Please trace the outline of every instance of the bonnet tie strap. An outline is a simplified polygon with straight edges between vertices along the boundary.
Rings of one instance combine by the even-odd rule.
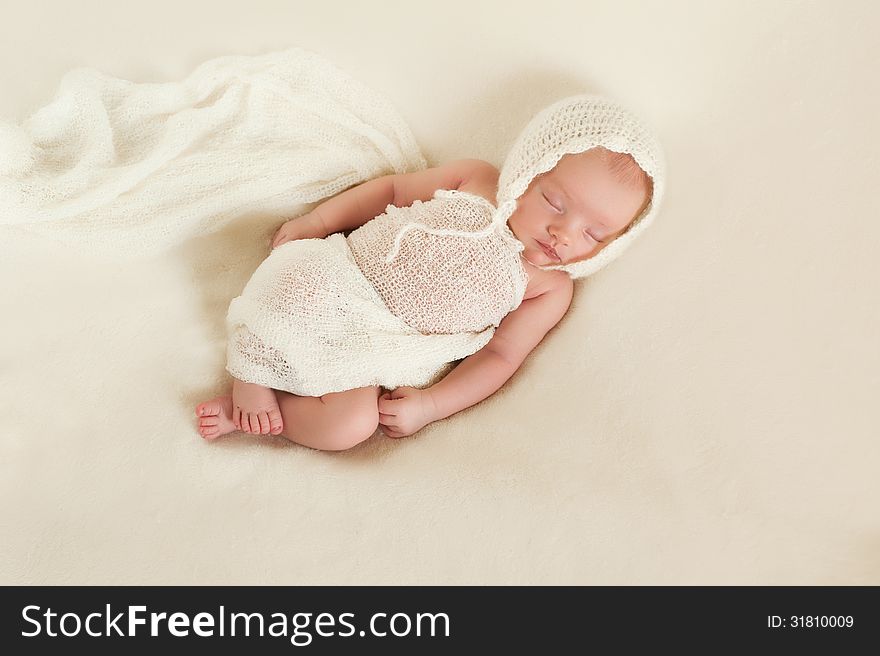
[[[403,238],[408,230],[415,229],[438,236],[458,236],[476,240],[489,235],[498,230],[504,239],[511,241],[522,251],[522,245],[506,228],[506,219],[512,212],[515,201],[505,203],[494,212],[491,222],[485,228],[474,232],[465,230],[447,229],[436,229],[419,222],[409,222],[401,228],[396,236],[392,249],[385,258],[385,263],[390,263],[398,256]]]

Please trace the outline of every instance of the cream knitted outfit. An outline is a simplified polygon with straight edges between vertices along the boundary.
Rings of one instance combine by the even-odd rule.
[[[632,155],[641,168],[653,178],[652,200],[627,231],[589,260],[545,269],[562,269],[575,279],[595,272],[620,255],[656,216],[665,187],[663,156],[658,143],[632,115],[615,103],[597,96],[584,95],[563,99],[538,114],[517,139],[500,174],[497,207],[475,195],[439,190],[431,201],[406,208],[387,207],[386,212],[352,233],[346,242],[331,236],[340,254],[339,266],[315,279],[297,250],[285,250],[283,265],[270,257],[261,268],[266,268],[230,306],[230,330],[235,338],[230,344],[227,370],[239,379],[310,396],[368,385],[425,387],[448,374],[450,361],[466,357],[488,343],[503,318],[521,304],[527,280],[519,255],[524,247],[506,226],[519,198],[535,177],[553,168],[562,157],[598,146]],[[347,258],[358,267],[346,270],[347,287],[359,289],[357,308],[352,306],[342,290],[322,280],[338,278]],[[300,280],[309,280],[309,290],[292,292],[294,302],[273,285],[282,278],[296,290]],[[284,322],[283,328],[256,322],[267,317]],[[335,330],[343,331],[331,342],[326,335]],[[302,248],[312,253],[316,243]],[[329,326],[322,319],[333,316]]]
[[[65,75],[58,96],[21,126],[0,123],[0,226],[13,226],[107,256],[124,257],[159,252],[256,210],[280,216],[302,214],[309,205],[378,175],[424,169],[425,162],[404,122],[383,99],[311,53],[296,49],[258,57],[223,57],[205,63],[181,83],[135,85],[82,68]],[[425,387],[439,380],[461,359],[484,347],[503,318],[521,304],[528,280],[519,255],[523,248],[506,225],[519,197],[534,177],[551,169],[562,156],[598,146],[631,154],[655,182],[652,202],[630,229],[591,260],[559,267],[574,277],[589,275],[617,257],[654,218],[664,191],[664,167],[659,145],[633,116],[608,100],[593,96],[577,96],[558,102],[537,115],[517,139],[501,171],[497,206],[473,194],[440,189],[430,201],[387,210],[350,234],[284,243],[261,264],[228,310],[227,370],[239,379],[310,397],[369,385]]]
[[[310,397],[376,384],[391,389],[403,385],[422,387],[438,382],[452,367],[452,363],[481,349],[491,338],[500,320],[521,303],[528,280],[519,255],[523,247],[504,224],[491,223],[495,208],[483,198],[462,192],[439,189],[431,200],[402,208],[391,206],[345,238],[340,232],[323,239],[296,240],[277,247],[256,271],[241,295],[230,304],[227,321],[230,338],[227,354],[227,371],[239,379]]]

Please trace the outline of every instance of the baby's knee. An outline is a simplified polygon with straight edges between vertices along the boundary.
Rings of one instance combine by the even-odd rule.
[[[322,449],[332,451],[343,451],[351,448],[370,438],[378,428],[378,410],[362,408],[339,417],[333,428],[326,437]]]

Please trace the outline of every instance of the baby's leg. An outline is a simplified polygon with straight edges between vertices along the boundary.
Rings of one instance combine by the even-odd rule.
[[[283,419],[283,436],[297,443],[315,449],[336,451],[348,449],[371,437],[378,427],[378,398],[382,388],[371,386],[315,397],[304,397],[276,390],[276,396]]]
[[[350,448],[372,436],[378,427],[378,408],[377,401],[381,387],[365,387],[338,393],[332,393],[319,397],[299,396],[273,389],[283,420],[283,436],[292,441],[314,449],[339,451]],[[196,415],[200,417],[199,433],[206,439],[211,440],[239,429],[233,418],[234,412],[232,396],[221,396],[199,404],[196,408]]]

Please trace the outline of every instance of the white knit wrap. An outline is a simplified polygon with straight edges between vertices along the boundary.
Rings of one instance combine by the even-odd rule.
[[[121,257],[159,252],[248,215],[289,216],[304,213],[306,206],[373,177],[422,169],[426,164],[408,127],[389,103],[321,58],[297,48],[258,57],[221,57],[202,64],[183,82],[136,84],[82,68],[66,74],[56,98],[21,125],[0,124],[0,229],[24,230],[75,245],[81,250]],[[484,309],[482,316],[459,313],[470,329],[420,331],[392,312],[356,261],[347,239],[339,232],[323,240],[297,240],[278,247],[261,264],[227,313],[228,345],[227,371],[242,380],[311,396],[369,385],[431,385],[448,372],[453,362],[479,350],[489,341],[501,317],[520,304],[527,280],[518,255],[523,249],[506,224],[532,178],[552,168],[563,155],[598,146],[630,154],[654,180],[654,198],[636,225],[589,261],[563,267],[575,278],[592,273],[618,255],[651,222],[664,188],[660,147],[631,115],[606,100],[582,95],[557,103],[536,116],[516,142],[502,171],[497,206],[467,194],[440,193],[430,202],[401,211],[402,225],[392,211],[374,219],[374,248],[357,251],[398,269],[409,263],[422,273],[423,291],[403,304],[424,303],[423,319],[430,320],[429,310],[469,302]],[[464,291],[491,291],[475,303]],[[468,287],[467,272],[476,276]]]
[[[54,99],[20,124],[0,121],[0,228],[21,230],[76,247],[79,251],[114,259],[153,255],[236,222],[290,218],[310,210],[309,205],[377,176],[421,170],[427,166],[410,130],[395,108],[384,98],[317,55],[297,48],[258,56],[224,56],[204,62],[182,81],[137,84],[84,67],[67,72]]]
[[[593,257],[576,263],[541,267],[567,271],[572,278],[585,277],[597,271],[619,256],[651,223],[658,211],[665,187],[665,166],[663,153],[658,141],[636,117],[618,104],[600,96],[584,94],[566,98],[551,105],[540,112],[531,120],[512,146],[501,171],[498,194],[498,213],[493,222],[506,222],[516,208],[516,201],[525,191],[535,177],[552,169],[564,155],[580,153],[592,148],[601,146],[612,151],[630,154],[638,164],[653,180],[653,195],[646,208],[629,229]]]

